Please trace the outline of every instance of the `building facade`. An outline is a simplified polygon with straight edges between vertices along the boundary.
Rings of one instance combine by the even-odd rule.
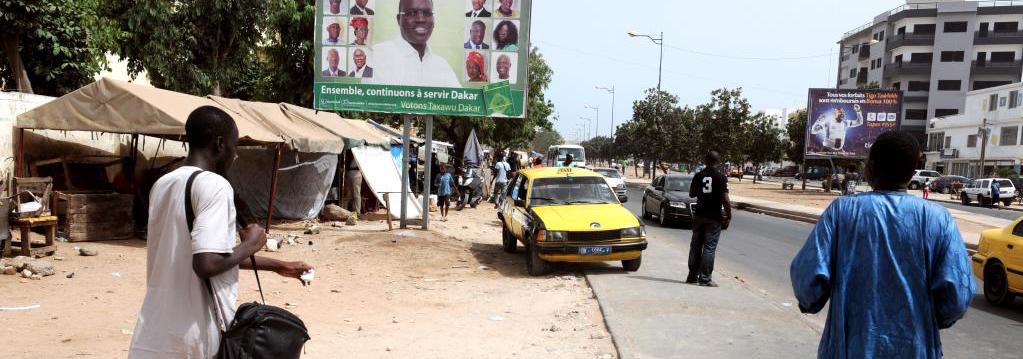
[[[1012,84],[969,92],[965,101],[965,113],[932,119],[927,127],[926,168],[933,169],[945,174],[958,175],[973,178],[988,177],[999,167],[1008,167],[1018,172],[1023,161],[1023,139],[1021,139],[1021,126],[1023,126],[1023,83]],[[984,172],[980,171],[981,148],[985,151]],[[987,133],[987,141],[984,140],[983,132]]]
[[[968,92],[1020,82],[1023,71],[1023,2],[997,1],[931,0],[910,0],[904,5],[881,14],[868,23],[844,34],[840,43],[839,71],[836,88],[848,89],[876,86],[880,88],[901,90],[904,94],[902,129],[914,134],[924,143],[928,119],[964,113]]]

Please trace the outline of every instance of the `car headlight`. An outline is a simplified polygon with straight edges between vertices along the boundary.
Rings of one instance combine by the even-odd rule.
[[[641,227],[635,227],[627,228],[622,230],[621,235],[624,238],[630,238],[645,237],[645,228]]]
[[[688,205],[684,202],[671,202],[670,205],[671,207],[676,208],[684,209],[687,208]]]
[[[563,242],[567,240],[567,232],[561,231],[546,231],[545,239],[543,240],[550,242]]]

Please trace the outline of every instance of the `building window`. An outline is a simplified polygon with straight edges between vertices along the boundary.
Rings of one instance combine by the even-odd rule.
[[[1005,97],[1001,97],[999,100],[999,107],[1006,107],[1007,103],[1007,98]]]
[[[956,115],[960,112],[959,111],[958,109],[936,109],[935,112],[935,117],[944,117],[949,116]]]
[[[905,119],[910,120],[918,120],[923,121],[927,119],[927,109],[907,109],[906,112]]]
[[[899,82],[895,82],[891,84],[891,88],[895,90],[901,90],[901,83]]]
[[[977,143],[978,137],[977,135],[968,135],[967,140],[967,147],[969,148],[973,148],[977,147]]]
[[[910,63],[931,63],[933,60],[933,53],[912,53]]]
[[[993,32],[1017,32],[1019,27],[1018,22],[995,22],[994,25]]]
[[[991,52],[991,56],[990,61],[993,62],[1011,62],[1015,61],[1015,52],[1009,51],[1011,52]]]
[[[1019,128],[1018,126],[1011,126],[1009,127],[1002,127],[1001,130],[999,145],[1002,146],[1013,146],[1017,145]]]
[[[923,34],[930,35],[935,34],[936,24],[918,24],[914,26],[913,34]]]
[[[944,32],[949,33],[958,33],[967,32],[968,23],[964,21],[962,22],[944,22]]]
[[[894,57],[894,62],[897,63],[901,64],[903,61],[903,54],[902,56],[901,54]]]
[[[849,78],[855,78],[857,74],[857,68],[851,68],[850,71]]]
[[[905,34],[906,30],[906,27],[904,26],[901,27],[897,29],[897,34],[900,35]]]
[[[941,62],[964,62],[965,53],[964,51],[941,51]]]
[[[938,80],[938,91],[961,91],[961,80]]]
[[[852,48],[852,54],[858,54],[860,45],[853,45]]]
[[[1009,108],[1014,108],[1019,107],[1020,103],[1020,95],[1019,91],[1011,91],[1009,95]]]
[[[932,133],[928,134],[927,151],[931,152],[940,151],[944,148],[943,146],[945,137],[943,132]]]
[[[909,81],[908,84],[908,88],[907,90],[911,92],[918,91],[929,91],[930,87],[930,86],[929,82],[921,81]]]
[[[1011,81],[975,81],[974,83],[973,90],[980,90],[995,87],[1006,85],[1012,83]]]
[[[951,146],[951,136],[946,136],[944,140],[944,144],[943,148],[950,148]]]
[[[997,109],[998,105],[998,94],[991,94],[989,98],[989,106],[988,110],[990,111],[994,111]]]
[[[878,41],[884,41],[885,39],[885,31],[883,30],[879,33],[878,37]]]

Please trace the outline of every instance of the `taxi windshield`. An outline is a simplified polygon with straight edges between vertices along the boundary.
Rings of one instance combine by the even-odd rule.
[[[603,178],[599,177],[567,177],[542,178],[534,180],[530,198],[530,206],[577,204],[619,204],[617,198]]]

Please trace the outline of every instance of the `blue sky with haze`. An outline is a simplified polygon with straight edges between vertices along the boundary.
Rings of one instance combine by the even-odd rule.
[[[682,104],[696,105],[708,101],[712,90],[723,87],[742,87],[755,110],[805,107],[807,89],[811,87],[833,87],[836,79],[837,42],[843,33],[866,23],[882,12],[903,5],[904,1],[763,0],[709,1],[665,0],[591,1],[534,0],[532,39],[555,72],[549,94],[559,118],[554,127],[569,141],[576,138],[584,117],[595,118],[595,111],[583,106],[599,106],[599,134],[608,135],[611,128],[611,98],[608,93],[594,89],[595,85],[616,86],[615,124],[619,124],[631,117],[633,101],[643,97],[646,89],[657,87],[658,46],[643,38],[630,38],[625,34],[630,30],[653,34],[663,31],[665,39],[663,89],[679,96]]]

